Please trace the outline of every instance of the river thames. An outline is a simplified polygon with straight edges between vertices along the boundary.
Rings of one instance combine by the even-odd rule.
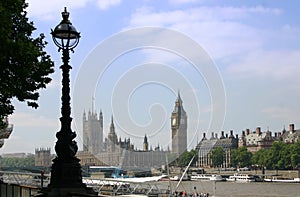
[[[245,197],[249,196],[268,197],[300,197],[300,183],[278,183],[256,182],[247,183],[227,182],[199,181],[183,181],[178,188],[177,191],[185,191],[188,193],[193,193],[195,188],[198,193],[202,192],[209,193],[209,196],[228,197]],[[158,182],[160,186],[166,187],[169,185],[169,181]],[[173,191],[176,186],[177,182],[170,182]]]

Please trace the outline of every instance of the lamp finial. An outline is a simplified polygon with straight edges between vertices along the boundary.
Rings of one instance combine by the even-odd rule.
[[[63,19],[61,23],[66,23],[71,24],[71,22],[69,20],[69,14],[71,14],[67,11],[67,7],[64,7],[64,12],[62,12],[62,17]]]

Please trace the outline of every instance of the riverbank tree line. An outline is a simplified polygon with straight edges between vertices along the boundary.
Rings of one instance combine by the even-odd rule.
[[[246,149],[248,147],[240,147],[236,149],[231,149],[230,163],[231,167],[236,168],[264,168],[270,170],[289,170],[296,169],[300,168],[300,143],[299,141],[292,144],[288,144],[281,141],[275,141],[269,149],[261,149],[256,152],[252,153]],[[218,168],[222,168],[225,158],[225,150],[221,147],[216,147],[211,151],[212,167]],[[187,166],[193,156],[196,155],[196,159],[197,157],[197,151],[193,150],[185,152],[170,165],[181,167]],[[197,159],[194,160],[191,166],[196,166]]]
[[[19,167],[23,167],[34,166],[35,164],[35,160],[34,156],[28,156],[23,158],[11,157],[0,157],[0,168],[4,168],[11,167],[9,168]]]
[[[237,167],[241,168],[246,167],[264,167],[271,170],[281,170],[296,169],[300,167],[300,141],[292,144],[287,144],[281,141],[273,143],[269,149],[261,149],[256,152],[252,153],[248,151],[246,147],[240,147],[231,151],[231,167]]]

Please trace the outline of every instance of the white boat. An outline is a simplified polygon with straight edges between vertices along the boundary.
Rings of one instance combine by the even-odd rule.
[[[273,177],[270,179],[265,178],[264,181],[267,182],[276,182],[291,183],[300,183],[300,178],[288,179],[278,179],[277,177]]]
[[[210,180],[213,181],[223,181],[224,180],[222,176],[220,175],[211,175]]]
[[[177,176],[177,175],[173,177],[170,177],[170,180],[173,181],[180,181],[181,178],[181,181],[186,181],[191,180],[191,177],[189,175],[185,174],[181,176]]]
[[[202,180],[217,181],[222,181],[224,180],[221,175],[214,175],[216,174],[211,175],[199,174],[195,174],[197,175],[192,175],[191,178],[191,180]]]
[[[254,176],[252,175],[247,174],[243,174],[235,173],[234,175],[228,176],[230,177],[226,179],[226,181],[230,181],[241,182],[254,182],[256,181]]]
[[[167,177],[167,175],[163,175],[159,176],[146,177],[142,177],[126,178],[116,178],[108,179],[106,180],[117,181],[131,183],[140,183],[151,182],[155,182]]]

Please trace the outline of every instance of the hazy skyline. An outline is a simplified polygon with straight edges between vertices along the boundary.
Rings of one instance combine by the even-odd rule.
[[[209,138],[211,131],[219,133],[223,130],[227,133],[232,129],[236,135],[246,129],[255,130],[259,125],[263,131],[269,129],[273,132],[278,132],[291,123],[295,123],[295,129],[300,128],[300,107],[298,99],[300,95],[300,65],[300,26],[298,10],[299,2],[267,1],[252,1],[182,0],[156,1],[88,0],[43,2],[36,0],[28,0],[29,5],[28,12],[29,19],[33,21],[37,29],[35,34],[44,33],[48,42],[47,51],[55,62],[55,73],[51,76],[54,81],[44,90],[40,91],[41,95],[39,101],[40,107],[36,110],[28,108],[25,103],[14,102],[16,108],[14,114],[8,118],[14,126],[13,133],[0,150],[0,153],[21,152],[34,152],[34,148],[47,147],[53,148],[56,141],[55,134],[60,128],[60,112],[61,72],[58,68],[61,64],[61,55],[52,41],[50,32],[60,21],[63,7],[68,6],[71,21],[83,37],[71,57],[71,77],[73,130],[78,133],[77,141],[80,149],[82,148],[82,127],[81,123],[83,111],[91,110],[93,96],[96,112],[102,111],[104,115],[104,132],[107,136],[112,113],[116,124],[116,133],[123,138],[129,136],[140,149],[144,134],[151,136],[149,142],[154,146],[158,144],[166,146],[171,135],[170,118],[179,88],[188,120],[188,140],[191,148],[195,147],[197,138],[202,139],[202,133],[206,131]],[[164,36],[157,33],[152,36],[143,37],[135,34],[142,28],[150,31],[149,27],[175,31]],[[212,71],[206,72],[205,67],[197,67],[191,59],[199,56],[203,59],[210,57]],[[121,48],[121,44],[127,51],[120,51],[116,59],[104,59]],[[199,44],[203,51],[194,51],[189,41]],[[91,85],[82,84],[82,78],[89,82],[95,80]],[[217,124],[211,125],[212,119],[217,114]],[[88,94],[83,94],[88,88],[92,88]],[[182,40],[178,39],[176,35],[183,35]],[[103,66],[102,62],[111,62]],[[214,91],[221,95],[214,95]]]

